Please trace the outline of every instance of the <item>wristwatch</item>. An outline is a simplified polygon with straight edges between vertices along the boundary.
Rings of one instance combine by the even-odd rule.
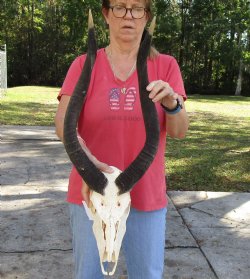
[[[171,115],[178,113],[183,107],[178,98],[176,100],[177,102],[176,107],[172,109],[167,108],[167,107],[162,104],[161,105],[164,110],[167,114],[173,114]]]

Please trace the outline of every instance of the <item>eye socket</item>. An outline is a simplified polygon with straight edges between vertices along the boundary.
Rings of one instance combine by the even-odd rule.
[[[121,203],[119,202],[117,202],[117,206],[120,207],[121,205]]]

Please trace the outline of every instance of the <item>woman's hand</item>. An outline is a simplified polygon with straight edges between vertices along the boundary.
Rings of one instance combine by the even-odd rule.
[[[78,135],[78,139],[81,146],[84,150],[89,159],[90,159],[99,170],[103,172],[112,173],[113,171],[113,169],[108,165],[107,164],[100,161],[93,155],[87,147],[84,140]],[[81,181],[83,182],[81,192],[83,199],[86,203],[89,208],[90,204],[90,196],[91,190],[84,180]]]
[[[84,180],[82,180],[82,187],[81,192],[83,199],[87,205],[89,208],[90,206],[90,195],[91,191],[87,184],[86,184]]]
[[[167,119],[166,124],[166,128],[167,134],[171,137],[180,139],[184,138],[188,129],[189,122],[187,112],[186,113],[183,97],[174,92],[172,88],[168,83],[161,80],[157,80],[151,82],[146,89],[150,92],[149,97],[154,102],[160,102],[164,106],[171,110],[175,109],[177,105],[177,99],[178,99],[183,108],[177,114],[171,115],[166,112]]]
[[[99,161],[90,151],[86,145],[85,141],[83,140],[79,134],[78,135],[78,140],[82,148],[86,154],[90,161],[92,161],[97,168],[101,171],[103,172],[112,173],[113,171],[113,169],[108,165],[104,163]]]
[[[82,185],[81,192],[83,199],[86,203],[89,208],[90,206],[90,195],[92,191],[83,179],[82,181]],[[104,172],[111,173],[113,172],[113,169],[106,164],[99,161],[93,156],[96,159],[95,164],[100,170]]]
[[[175,108],[177,103],[176,99],[180,96],[176,93],[175,93],[171,86],[166,82],[161,80],[155,80],[157,81],[153,81],[147,86],[146,90],[150,91],[149,98],[152,99],[153,102],[159,102],[170,110]]]

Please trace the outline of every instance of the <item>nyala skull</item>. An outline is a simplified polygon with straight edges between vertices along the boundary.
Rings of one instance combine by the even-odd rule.
[[[94,191],[91,194],[90,198],[91,202],[90,205],[92,218],[94,222],[93,225],[93,231],[96,239],[99,252],[101,267],[102,271],[104,275],[113,275],[116,269],[117,264],[120,250],[122,242],[126,229],[126,222],[130,209],[130,205],[131,201],[129,192],[119,195],[119,189],[115,183],[115,180],[121,172],[121,171],[113,166],[114,172],[110,174],[108,173],[104,173],[108,180],[108,183],[104,191],[104,196]],[[105,262],[110,263],[114,263],[112,271],[110,272],[105,271],[104,264]]]

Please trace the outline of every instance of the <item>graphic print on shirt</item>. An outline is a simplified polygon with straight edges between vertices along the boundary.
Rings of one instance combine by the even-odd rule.
[[[134,106],[136,98],[136,91],[135,87],[131,87],[129,88],[128,88],[125,94],[124,110],[128,111],[132,111],[134,108]]]
[[[112,88],[109,94],[109,101],[110,109],[113,111],[118,111],[120,108],[120,95],[121,97],[120,90],[117,88]]]
[[[121,94],[121,89],[117,88],[112,88],[109,94],[109,105],[111,110],[114,111],[118,111],[121,109],[127,111],[133,111],[135,102],[136,100],[136,88],[134,87],[130,87],[126,89],[125,94]]]

